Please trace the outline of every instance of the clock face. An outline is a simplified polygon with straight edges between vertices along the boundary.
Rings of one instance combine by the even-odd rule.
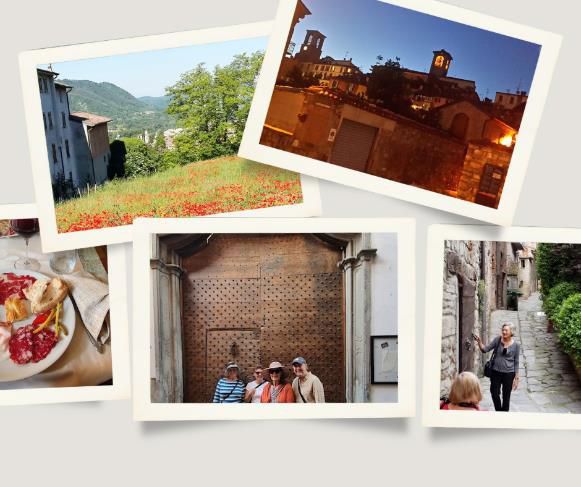
[[[438,67],[442,67],[444,64],[444,58],[442,55],[438,55],[435,60],[434,63],[435,66]]]

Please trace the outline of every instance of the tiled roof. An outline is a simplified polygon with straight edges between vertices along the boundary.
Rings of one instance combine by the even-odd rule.
[[[93,127],[105,123],[109,122],[113,119],[106,117],[86,112],[71,112],[71,116],[79,118],[83,120],[89,127]]]

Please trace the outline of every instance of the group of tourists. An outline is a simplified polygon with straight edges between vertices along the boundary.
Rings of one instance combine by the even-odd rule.
[[[505,322],[501,329],[501,334],[493,339],[489,344],[485,345],[479,336],[474,335],[474,339],[482,353],[494,352],[487,365],[490,378],[490,391],[495,411],[509,412],[511,393],[519,387],[519,366],[520,346],[514,339],[513,323]],[[480,406],[483,396],[479,379],[473,372],[465,371],[457,375],[451,387],[448,397],[441,402],[441,409],[452,410],[482,410]]]
[[[226,365],[223,378],[219,379],[214,394],[213,403],[325,403],[324,386],[319,378],[311,372],[306,361],[303,357],[297,357],[292,361],[291,366],[295,376],[291,384],[289,381],[287,372],[284,366],[278,361],[272,362],[267,368],[255,367],[253,375],[254,379],[247,384],[240,378],[240,367],[235,363],[231,362]],[[265,379],[265,371],[268,376],[270,380]]]

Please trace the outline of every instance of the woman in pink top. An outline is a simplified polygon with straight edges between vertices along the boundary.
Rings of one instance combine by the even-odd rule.
[[[440,409],[448,410],[481,411],[479,404],[483,397],[479,380],[477,376],[471,372],[466,371],[459,374],[455,379],[451,387],[448,400],[442,401]]]

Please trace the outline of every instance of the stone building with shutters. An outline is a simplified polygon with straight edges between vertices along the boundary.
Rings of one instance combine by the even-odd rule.
[[[518,290],[519,262],[519,254],[523,249],[523,244],[516,242],[459,241],[445,241],[442,316],[441,392],[442,397],[447,394],[454,378],[459,372],[468,370],[481,375],[484,364],[484,357],[479,351],[473,339],[472,334],[480,336],[487,344],[493,337],[489,331],[490,316],[493,310],[512,308],[511,294]]]
[[[242,379],[251,381],[254,368],[278,361],[285,365],[292,380],[291,362],[294,357],[303,356],[324,385],[327,402],[397,402],[397,384],[375,384],[371,377],[371,336],[397,336],[397,234],[258,234],[158,235],[152,239],[151,264],[153,311],[151,361],[151,402],[189,403],[210,403],[217,380],[222,376],[226,362],[234,361],[242,368]]]
[[[51,177],[53,185],[69,181],[71,186],[75,188],[83,187],[88,184],[100,184],[107,179],[107,167],[109,163],[110,154],[107,124],[112,119],[84,112],[70,113],[68,94],[73,88],[56,80],[58,73],[43,69],[37,69],[38,81]]]

